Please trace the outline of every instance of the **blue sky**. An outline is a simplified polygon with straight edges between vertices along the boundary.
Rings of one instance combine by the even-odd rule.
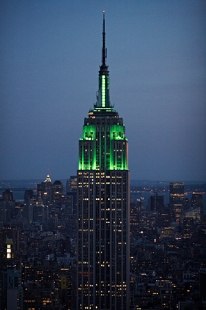
[[[110,98],[120,116],[123,117],[129,142],[129,166],[132,179],[144,179],[174,181],[185,181],[189,180],[206,181],[206,12],[206,0],[133,0],[127,1],[115,0],[111,1],[33,0],[2,0],[0,6],[0,38],[1,42],[0,63],[0,106],[1,110],[0,135],[0,179],[21,179],[44,178],[49,171],[53,180],[66,178],[77,173],[78,141],[82,133],[83,120],[95,102],[98,85],[98,72],[101,61],[102,26],[102,10],[106,10],[106,42],[108,53],[107,62],[110,72]]]

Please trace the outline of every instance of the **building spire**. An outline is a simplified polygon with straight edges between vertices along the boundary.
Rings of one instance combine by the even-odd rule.
[[[100,67],[100,75],[104,73],[108,74],[108,66],[106,65],[107,51],[106,44],[106,40],[105,23],[105,11],[103,11],[103,24],[102,41],[102,63]]]
[[[105,39],[106,35],[105,30],[105,11],[103,11],[103,30],[102,37],[103,41],[102,48],[102,65],[105,66],[106,66],[106,63],[107,51],[105,47]]]
[[[111,107],[110,103],[109,92],[109,75],[108,66],[106,65],[107,51],[106,47],[105,46],[105,39],[106,35],[105,30],[105,11],[103,11],[103,23],[102,42],[102,63],[100,67],[99,74],[99,88],[97,98],[97,102],[96,107],[105,108],[109,108]]]

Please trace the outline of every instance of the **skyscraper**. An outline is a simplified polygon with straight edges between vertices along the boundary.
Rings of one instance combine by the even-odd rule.
[[[44,181],[39,184],[37,184],[37,198],[41,198],[44,205],[45,204],[50,204],[52,199],[52,183],[49,173],[46,177],[45,181]]]
[[[78,193],[78,271],[77,284],[78,288],[77,309],[87,309],[122,310],[129,309],[129,282],[130,278],[129,265],[129,182],[128,159],[128,141],[125,135],[125,128],[122,119],[114,109],[110,102],[109,89],[109,72],[106,64],[107,50],[105,44],[105,16],[103,12],[103,31],[102,62],[99,72],[99,86],[96,103],[93,109],[89,111],[88,116],[84,121],[82,137],[79,142],[79,158],[77,175]]]
[[[204,211],[203,198],[202,193],[197,192],[193,192],[192,194],[191,201],[191,206],[193,209],[200,208],[200,220],[203,221],[204,215]]]
[[[0,309],[15,310],[23,310],[23,289],[21,281],[21,271],[16,269],[16,263],[14,257],[14,247],[13,240],[7,238],[5,243],[2,243],[2,254],[3,254],[0,258]]]
[[[70,179],[67,180],[66,185],[66,199],[65,204],[67,211],[67,213],[76,217],[77,213],[77,176],[70,176]]]
[[[178,223],[180,223],[180,219],[184,204],[184,182],[170,182],[170,206],[173,219]]]

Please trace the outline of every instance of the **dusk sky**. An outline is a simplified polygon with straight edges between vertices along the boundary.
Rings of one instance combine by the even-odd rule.
[[[112,104],[124,121],[129,142],[129,167],[131,174],[131,179],[167,181],[206,181],[206,0],[116,0],[110,1],[86,0],[0,0],[0,75],[1,79],[0,88],[0,180],[45,178],[48,172],[53,180],[63,179],[76,174],[78,159],[78,141],[82,134],[83,121],[95,102],[98,88],[98,72],[101,61],[102,27],[102,11],[106,10],[106,33],[107,61],[110,73],[110,96]]]

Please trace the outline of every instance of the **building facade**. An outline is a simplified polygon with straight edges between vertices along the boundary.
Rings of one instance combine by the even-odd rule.
[[[0,309],[13,310],[23,310],[23,289],[22,284],[21,271],[17,269],[16,262],[14,258],[15,250],[15,246],[12,239],[5,238],[7,239],[4,243],[2,239],[0,240],[2,241],[1,245],[2,247],[0,255]],[[12,229],[10,229],[12,234]]]
[[[79,155],[77,177],[77,189],[78,195],[77,208],[78,230],[78,246],[77,287],[78,291],[77,302],[77,309],[105,309],[122,310],[129,309],[129,282],[130,278],[129,263],[129,204],[129,181],[128,158],[128,141],[125,135],[125,128],[122,119],[114,109],[110,102],[109,89],[109,72],[106,63],[107,51],[105,45],[105,18],[103,12],[103,33],[102,62],[99,72],[99,86],[96,104],[94,105],[94,109],[89,111],[88,116],[84,121],[82,137],[79,142]]]
[[[170,201],[170,205],[172,217],[175,222],[180,223],[180,220],[184,205],[184,182],[170,182],[170,197],[169,195]]]
[[[76,217],[77,213],[77,176],[70,176],[66,183],[66,190],[65,205],[67,210],[67,214],[71,216],[71,215]]]

